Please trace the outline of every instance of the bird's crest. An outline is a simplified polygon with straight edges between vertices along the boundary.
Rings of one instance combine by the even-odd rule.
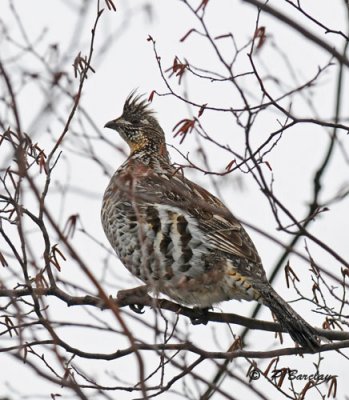
[[[138,95],[137,96],[134,89],[128,97],[125,102],[123,110],[123,115],[124,119],[133,123],[138,122],[148,116],[154,116],[154,111],[149,108],[149,104],[142,94]]]

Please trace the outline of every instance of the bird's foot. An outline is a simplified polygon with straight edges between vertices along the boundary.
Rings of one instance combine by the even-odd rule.
[[[144,314],[144,300],[148,298],[148,287],[145,285],[143,285],[138,287],[130,289],[122,290],[118,291],[117,296],[117,301],[120,306],[124,306],[128,305],[132,311],[138,314]]]
[[[202,324],[206,325],[207,324],[209,320],[208,317],[208,313],[210,309],[210,308],[206,307],[208,308],[193,307],[193,310],[195,313],[190,319],[193,325],[198,325]]]

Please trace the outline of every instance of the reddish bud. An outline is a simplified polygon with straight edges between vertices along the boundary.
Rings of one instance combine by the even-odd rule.
[[[174,132],[178,127],[178,129],[174,136],[175,137],[179,135],[181,135],[183,136],[181,140],[180,139],[180,144],[183,142],[187,134],[191,132],[193,130],[195,123],[195,119],[183,119],[177,123],[173,129]]]
[[[203,104],[200,108],[200,109],[198,113],[198,117],[200,117],[202,115],[206,108],[208,103]]]
[[[199,6],[196,10],[195,12],[197,13],[201,8],[204,12],[206,7],[207,7],[209,0],[202,0]]]
[[[233,168],[232,167],[236,162],[236,160],[234,159],[230,161],[225,168],[225,170],[229,171]]]
[[[266,39],[266,35],[265,33],[266,29],[263,25],[262,27],[257,28],[254,35],[254,39],[257,39],[258,37],[257,48],[258,49],[260,49],[264,44]]]
[[[109,10],[113,9],[111,10],[116,11],[116,7],[113,2],[113,0],[105,0],[107,6]]]
[[[156,93],[156,92],[154,89],[150,94],[148,98],[148,102],[152,102],[153,100],[153,98]]]
[[[268,161],[264,161],[264,162],[267,166],[270,171],[272,171],[272,168],[269,162]]]

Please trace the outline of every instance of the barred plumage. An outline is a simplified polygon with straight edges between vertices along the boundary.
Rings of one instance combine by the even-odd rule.
[[[147,104],[141,97],[132,95],[126,100],[122,116],[107,123],[106,127],[117,130],[130,147],[131,153],[128,159],[114,174],[105,192],[102,209],[102,223],[107,237],[123,263],[132,273],[148,285],[150,290],[163,293],[180,303],[205,308],[222,301],[233,299],[256,300],[268,306],[296,342],[313,350],[320,345],[315,330],[308,324],[276,293],[267,280],[259,255],[249,236],[239,222],[220,200],[201,187],[186,179],[181,172],[171,166],[166,146],[164,133]]]

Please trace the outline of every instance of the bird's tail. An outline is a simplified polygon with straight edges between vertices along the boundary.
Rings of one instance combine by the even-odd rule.
[[[297,313],[293,309],[284,299],[280,297],[274,289],[269,285],[266,287],[258,288],[261,294],[264,304],[269,307],[277,318],[281,326],[289,333],[293,340],[303,347],[308,348],[313,351],[316,351],[320,345],[320,341],[316,329],[311,326]]]

